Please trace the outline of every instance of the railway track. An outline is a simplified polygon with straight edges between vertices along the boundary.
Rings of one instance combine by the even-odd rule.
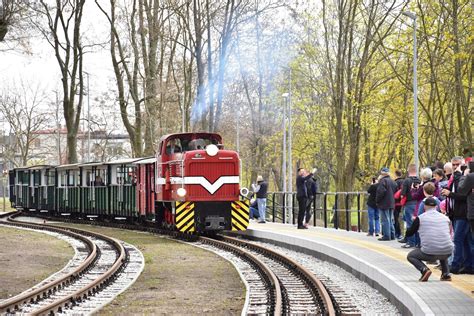
[[[223,251],[230,251],[252,265],[256,271],[247,281],[249,288],[249,297],[246,314],[278,314],[331,315],[336,314],[330,295],[320,280],[304,267],[292,260],[270,249],[235,238],[224,236],[220,236],[219,240],[200,236],[199,241]]]
[[[81,306],[89,299],[108,288],[117,279],[118,275],[125,267],[129,260],[129,256],[123,245],[118,240],[99,234],[71,228],[64,228],[43,224],[36,224],[13,219],[21,213],[18,212],[12,215],[4,216],[0,224],[10,226],[38,230],[43,230],[65,235],[76,240],[82,244],[81,251],[85,253],[81,256],[84,260],[65,273],[18,295],[0,302],[0,314],[8,314],[12,313],[38,315],[64,312],[69,308],[76,308]]]
[[[103,226],[125,229],[145,231],[158,234],[163,234],[189,241],[197,242],[233,253],[244,263],[237,265],[243,276],[248,275],[246,281],[249,287],[249,295],[246,308],[248,314],[271,314],[278,315],[282,314],[329,315],[359,315],[358,309],[353,307],[348,299],[337,285],[332,284],[323,277],[317,276],[293,260],[268,248],[239,239],[220,235],[218,239],[191,235],[161,229],[151,226],[139,226],[131,224],[122,223],[90,221],[77,219],[67,219],[59,218],[65,222]],[[38,216],[52,220],[59,220],[56,218]]]

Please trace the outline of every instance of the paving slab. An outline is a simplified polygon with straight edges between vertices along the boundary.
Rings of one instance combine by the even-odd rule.
[[[452,275],[453,282],[440,282],[441,271],[429,266],[433,272],[428,282],[419,282],[420,273],[405,259],[410,249],[403,249],[398,241],[378,241],[376,237],[370,237],[363,233],[317,227],[311,227],[307,230],[298,230],[294,225],[273,223],[259,224],[252,221],[246,232],[238,233],[248,237],[267,240],[279,245],[314,255],[321,259],[337,264],[355,275],[380,291],[395,304],[403,315],[474,315],[474,275]]]

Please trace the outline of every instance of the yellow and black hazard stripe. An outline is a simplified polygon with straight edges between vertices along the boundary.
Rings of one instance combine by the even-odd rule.
[[[176,202],[175,222],[178,230],[182,232],[195,232],[195,224],[194,213],[195,204],[192,202]]]
[[[242,231],[246,230],[249,224],[249,200],[245,200],[247,201],[235,201],[231,203],[232,229],[232,231]]]

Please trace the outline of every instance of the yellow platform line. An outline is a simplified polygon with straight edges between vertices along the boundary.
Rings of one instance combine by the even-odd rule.
[[[305,235],[305,237],[323,237],[323,238],[335,240],[362,247],[379,253],[397,260],[415,269],[406,259],[408,253],[401,250],[398,250],[388,246],[358,239],[352,239],[348,237],[340,236],[336,236],[332,234],[327,234],[312,230],[306,231],[299,231],[296,233]],[[474,299],[474,293],[471,292],[474,290],[474,277],[471,275],[456,275],[452,274],[453,281],[449,282],[443,282],[460,290]],[[434,276],[439,280],[441,275],[441,271],[431,266],[432,273],[433,271],[432,277]],[[292,226],[290,227],[279,228],[279,231],[284,230],[293,234],[295,233],[296,228]],[[262,227],[261,229],[273,232],[273,230]]]

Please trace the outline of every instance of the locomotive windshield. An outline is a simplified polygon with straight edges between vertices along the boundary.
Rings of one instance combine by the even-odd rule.
[[[219,143],[218,139],[211,135],[207,136],[203,136],[192,138],[187,135],[183,135],[177,138],[169,139],[166,145],[166,154],[180,153],[183,152],[195,150],[204,150],[208,145],[212,144],[221,146]]]

